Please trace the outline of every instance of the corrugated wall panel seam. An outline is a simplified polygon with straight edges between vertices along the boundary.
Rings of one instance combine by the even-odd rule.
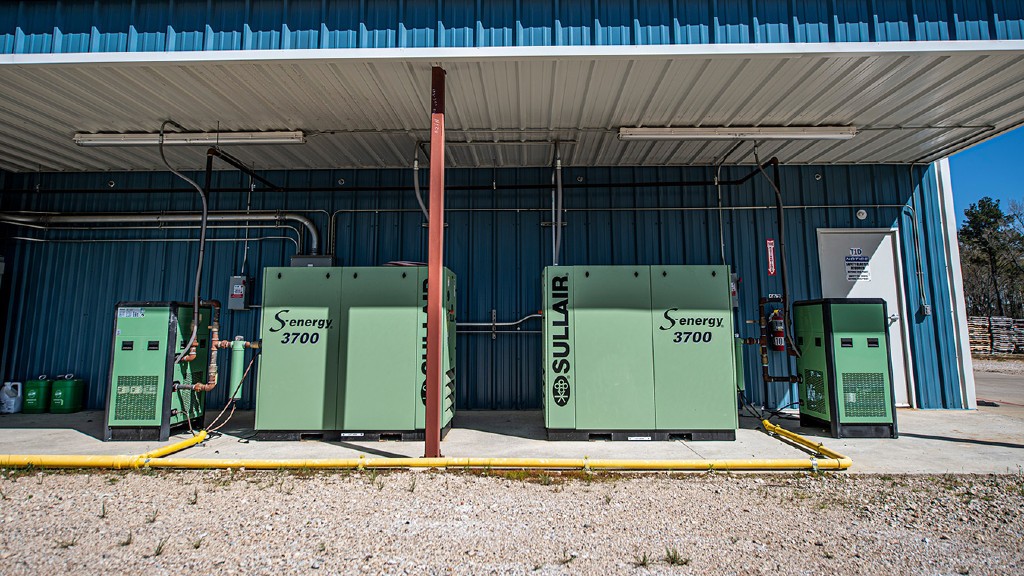
[[[565,1],[555,4],[546,1],[522,0],[480,3],[463,0],[374,2],[372,7],[348,0],[309,4],[294,1],[285,11],[276,3],[252,5],[235,2],[171,2],[143,1],[99,11],[80,9],[93,2],[3,2],[0,6],[0,53],[233,50],[250,49],[442,47],[571,45],[621,45],[711,43],[826,42],[1021,39],[1024,32],[1024,11],[1019,0],[994,0],[990,3],[968,0],[908,2],[904,0],[808,1],[756,1],[616,0],[598,3]]]
[[[76,372],[90,381],[90,405],[100,406],[105,392],[114,302],[121,300],[166,300],[187,298],[195,255],[195,244],[37,244],[4,241],[8,283],[14,292],[6,331],[4,379],[23,379],[41,373]],[[815,229],[897,226],[900,230],[907,302],[916,302],[920,290],[926,290],[934,313],[908,317],[919,405],[930,408],[959,407],[959,389],[935,195],[930,169],[918,169],[911,180],[906,166],[810,167],[783,169],[784,192],[788,205],[865,205],[869,218],[859,222],[850,208],[786,210],[793,298],[811,298],[821,295]],[[496,190],[450,192],[446,258],[459,280],[459,320],[488,322],[492,308],[500,320],[514,319],[540,308],[539,272],[551,259],[550,230],[549,189],[510,191],[502,185],[550,181],[549,169],[452,170],[448,171],[448,185],[495,185]],[[718,262],[717,216],[714,189],[636,188],[627,184],[617,189],[568,189],[562,262],[568,264],[701,264]],[[255,193],[252,209],[326,210],[367,209],[372,211],[338,217],[338,264],[378,265],[390,260],[424,260],[425,232],[412,194],[386,190],[409,185],[410,170],[271,172],[266,176],[296,189],[319,186],[344,178],[356,186],[382,186],[382,192]],[[479,336],[459,336],[458,401],[461,408],[508,409],[540,407],[540,338],[526,335]],[[2,205],[7,209],[90,211],[197,210],[195,195],[187,191],[109,195],[53,192],[62,189],[100,189],[111,176],[134,189],[180,187],[169,175],[161,173],[93,174],[7,174]],[[744,321],[755,318],[758,297],[780,291],[779,278],[765,276],[764,240],[779,233],[771,209],[728,211],[724,218],[727,259],[742,278],[739,332],[753,336]],[[711,167],[685,168],[566,168],[565,181],[604,182],[707,180]],[[204,293],[226,301],[227,278],[238,271],[243,249],[239,244],[213,243],[204,279]],[[773,192],[760,177],[747,186],[722,192],[724,205],[769,207]],[[280,242],[263,242],[250,246],[250,272],[258,279],[261,267],[286,264],[292,249]],[[906,210],[873,205],[911,203],[912,194],[918,205],[926,285],[916,283],[911,221]],[[259,333],[257,312],[225,313],[222,334],[251,337]],[[245,193],[217,193],[214,209],[244,209]],[[794,400],[792,388],[778,385],[769,391],[770,403],[782,406]],[[75,337],[73,347],[52,345],[53,326]],[[747,370],[750,397],[759,402],[763,394],[754,369]],[[245,185],[236,173],[217,173],[216,187]],[[698,211],[621,212],[614,209],[677,207],[702,208]],[[311,214],[327,239],[327,215]],[[755,349],[744,352],[748,368],[758,366]],[[748,167],[723,169],[724,179],[746,172]],[[32,189],[37,183],[45,193],[20,194],[9,191]],[[217,389],[211,404],[223,403],[226,390]],[[772,358],[778,372],[787,360],[781,353]],[[466,209],[512,209],[506,212],[460,211]],[[231,231],[214,231],[213,237],[229,236]],[[258,281],[253,298],[261,300]],[[115,238],[135,233],[113,232]]]

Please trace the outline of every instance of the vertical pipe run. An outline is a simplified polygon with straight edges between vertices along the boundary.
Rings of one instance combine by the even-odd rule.
[[[443,301],[444,180],[444,150],[445,70],[436,66],[432,68],[431,101],[430,164],[430,190],[428,236],[427,344],[427,376],[425,434],[425,458],[440,458],[442,343]]]

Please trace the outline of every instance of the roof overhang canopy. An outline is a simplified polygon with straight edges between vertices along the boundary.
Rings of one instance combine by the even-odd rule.
[[[110,148],[79,147],[72,141],[75,133],[153,133],[169,118],[194,131],[303,131],[307,141],[301,145],[237,145],[229,150],[260,169],[368,168],[410,166],[417,143],[428,139],[430,67],[437,63],[447,70],[448,163],[454,167],[547,166],[552,160],[552,142],[559,141],[564,163],[577,166],[698,165],[715,163],[736,144],[728,140],[619,140],[621,127],[856,127],[857,135],[845,140],[764,140],[761,156],[777,155],[784,163],[909,163],[936,160],[1024,123],[1024,41],[807,44],[441,49],[376,49],[145,53],[104,53],[0,56],[0,169],[15,171],[163,170],[156,147]],[[168,158],[176,168],[200,168],[202,147],[168,147]],[[729,162],[750,161],[749,152],[733,154]]]

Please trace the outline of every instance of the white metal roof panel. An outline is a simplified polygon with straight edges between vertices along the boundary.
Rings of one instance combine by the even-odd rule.
[[[849,141],[765,143],[761,154],[777,154],[785,163],[905,163],[935,160],[1022,123],[1024,114],[1024,41],[793,45],[609,47],[521,49],[349,50],[175,54],[153,53],[0,56],[0,168],[15,171],[162,170],[155,148],[79,148],[71,141],[75,132],[153,132],[168,117],[195,131],[304,130],[310,137],[302,146],[235,146],[231,151],[260,169],[409,166],[416,142],[428,138],[429,67],[438,62],[447,69],[449,160],[451,166],[534,166],[550,164],[552,150],[536,142],[562,140],[562,157],[571,165],[679,165],[712,163],[733,146],[729,142],[621,142],[615,134],[620,126],[856,126],[860,133]],[[175,167],[195,169],[202,164],[201,148],[173,147],[167,153]],[[737,154],[730,161],[749,161],[749,155]]]

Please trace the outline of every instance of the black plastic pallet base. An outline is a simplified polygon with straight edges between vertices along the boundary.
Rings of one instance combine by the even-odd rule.
[[[898,431],[895,424],[838,424],[805,414],[800,414],[800,426],[805,427],[822,428],[830,432],[831,436],[835,438],[898,438]]]
[[[677,440],[694,441],[734,441],[736,437],[736,430],[665,430],[625,431],[621,430],[605,431],[554,429],[547,429],[547,440],[552,441],[673,441]]]
[[[386,431],[314,431],[257,431],[252,438],[258,441],[321,441],[336,442],[355,441],[362,442],[366,441],[377,442],[395,441],[400,442],[423,441],[425,436],[425,430]],[[451,428],[451,424],[441,430],[441,439],[445,437]]]

